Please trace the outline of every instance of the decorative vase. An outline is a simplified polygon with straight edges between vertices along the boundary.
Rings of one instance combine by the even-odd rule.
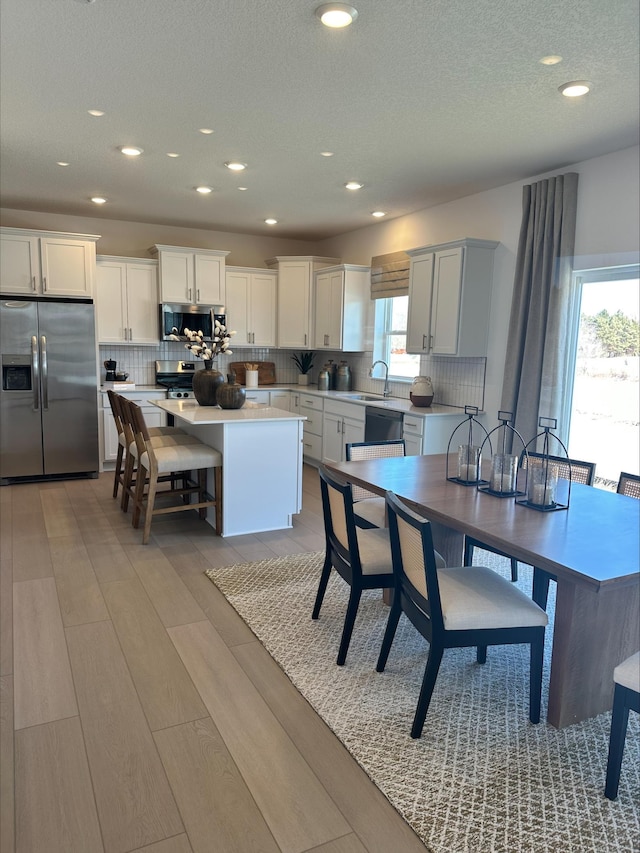
[[[246,400],[246,395],[245,388],[238,384],[226,382],[217,386],[216,399],[219,406],[223,409],[238,409],[242,407]]]
[[[216,406],[216,396],[218,387],[224,382],[224,377],[222,373],[212,367],[214,361],[204,361],[204,369],[196,370],[193,376],[193,387],[194,395],[198,403],[202,406]]]

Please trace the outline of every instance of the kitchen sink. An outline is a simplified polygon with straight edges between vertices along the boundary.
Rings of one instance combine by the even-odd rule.
[[[355,399],[365,401],[386,402],[386,398],[378,396],[374,396],[363,394],[349,394],[348,397],[350,399]]]

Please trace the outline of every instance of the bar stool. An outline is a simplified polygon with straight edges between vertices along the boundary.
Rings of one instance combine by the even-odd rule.
[[[198,509],[201,520],[206,519],[208,507],[215,507],[215,530],[219,536],[222,531],[222,454],[217,450],[210,447],[192,436],[171,436],[149,437],[141,408],[129,400],[128,405],[130,418],[133,428],[138,468],[133,496],[134,501],[132,523],[135,528],[139,528],[140,516],[144,515],[144,523],[142,544],[148,544],[152,519],[156,515]],[[168,495],[182,498],[183,502],[160,508],[156,507],[156,499]],[[207,470],[214,468],[214,480],[215,498],[207,493]],[[171,481],[168,489],[158,490],[158,482]],[[191,503],[183,501],[191,495],[197,495],[197,502]],[[189,472],[197,472],[197,483],[191,480]],[[178,487],[178,480],[182,481]]]

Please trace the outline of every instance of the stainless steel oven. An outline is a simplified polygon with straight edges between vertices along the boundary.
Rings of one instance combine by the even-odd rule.
[[[160,339],[165,340],[171,340],[173,334],[181,340],[187,341],[184,329],[203,332],[204,341],[212,341],[215,321],[218,320],[222,325],[226,325],[225,311],[224,306],[207,306],[201,305],[162,303],[160,307]]]

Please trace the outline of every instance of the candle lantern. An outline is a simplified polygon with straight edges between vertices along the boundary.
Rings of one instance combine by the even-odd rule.
[[[489,432],[481,447],[481,456],[485,444],[493,435],[496,451],[491,458],[491,467],[489,480],[479,482],[477,489],[499,498],[511,498],[525,493],[518,490],[518,478],[519,464],[522,454],[526,454],[525,442],[520,434],[511,424],[513,413],[506,411],[498,411],[498,418],[500,425]]]
[[[467,419],[456,426],[448,442],[446,462],[446,479],[467,486],[476,486],[480,483],[487,483],[481,477],[481,468],[482,462],[481,449],[488,438],[489,434],[482,424],[477,420],[478,408],[474,406],[465,406],[465,412]],[[455,474],[449,470],[450,451],[452,447],[457,449],[457,461]],[[491,444],[489,440],[489,450],[491,453]],[[478,435],[482,440],[480,445]]]
[[[559,437],[552,432],[557,426],[557,419],[540,417],[538,426],[543,429],[526,445],[521,458],[521,465],[527,471],[522,496],[516,497],[516,502],[535,510],[545,512],[569,509],[572,475],[571,464],[567,449]],[[542,452],[534,452],[533,448],[542,444]]]

